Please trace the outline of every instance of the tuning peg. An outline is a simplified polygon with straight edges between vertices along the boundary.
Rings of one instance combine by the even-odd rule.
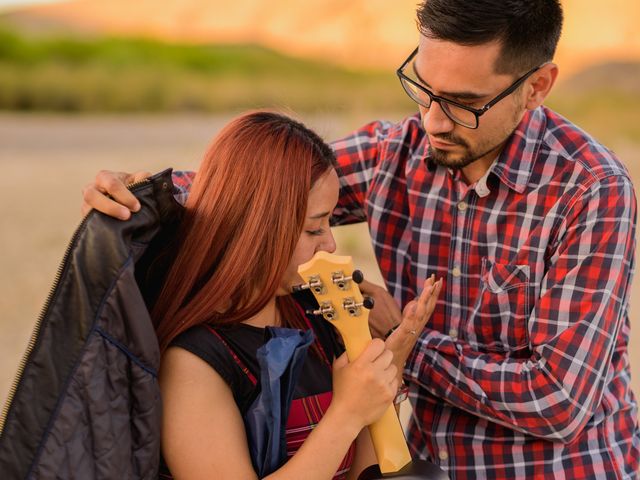
[[[375,305],[374,298],[369,296],[365,296],[364,295],[362,304],[366,309],[371,310],[374,306]]]
[[[364,276],[362,272],[359,270],[354,270],[351,277],[356,284],[360,284],[364,280]]]
[[[325,292],[323,283],[318,275],[314,275],[309,278],[309,282],[302,284],[292,286],[292,290],[295,294],[304,290],[312,289],[315,294],[322,294]]]
[[[341,290],[346,290],[348,281],[353,280],[356,284],[360,284],[363,280],[364,276],[360,270],[354,270],[351,276],[345,276],[342,271],[332,273],[332,282]]]
[[[335,310],[330,302],[323,302],[320,306],[320,308],[316,310],[310,309],[312,310],[305,310],[306,314],[314,315],[319,316],[317,315],[321,315],[327,320],[333,320],[335,316]]]
[[[374,304],[373,298],[368,296],[364,296],[362,302],[356,303],[353,297],[348,297],[343,300],[343,309],[347,311],[350,316],[359,316],[361,313],[361,308],[363,307],[370,310]]]

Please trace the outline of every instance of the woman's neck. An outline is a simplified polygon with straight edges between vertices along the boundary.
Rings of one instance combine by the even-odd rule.
[[[262,310],[252,317],[242,322],[242,323],[258,327],[276,326],[280,326],[281,324],[280,314],[277,308],[276,301],[276,297],[273,297]]]

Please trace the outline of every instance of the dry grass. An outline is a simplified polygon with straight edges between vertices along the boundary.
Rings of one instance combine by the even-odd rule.
[[[195,169],[212,135],[228,120],[229,116],[79,116],[75,117],[38,115],[0,114],[0,161],[5,181],[0,193],[0,216],[2,223],[0,242],[0,313],[0,399],[4,399],[36,318],[44,301],[67,242],[80,218],[79,210],[82,186],[101,168],[130,171],[137,169],[156,171],[169,166],[185,169]],[[355,257],[355,263],[363,267],[368,278],[379,279],[365,228],[355,227],[356,232],[339,229],[338,238]],[[350,116],[307,117],[308,123],[327,138],[335,138],[373,117],[366,113]],[[636,312],[640,306],[631,305],[634,327],[631,351],[635,391],[640,393],[640,383],[637,377],[640,366],[640,326]],[[640,145],[620,144],[614,147],[630,168],[636,184],[640,184]],[[632,299],[640,298],[640,282],[635,282]],[[390,115],[390,119],[399,119],[400,115]]]

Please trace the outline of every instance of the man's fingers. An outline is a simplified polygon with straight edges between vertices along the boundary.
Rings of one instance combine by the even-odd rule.
[[[103,193],[97,190],[94,185],[92,185],[85,188],[83,195],[84,201],[81,208],[82,214],[84,215],[88,214],[91,209],[95,209],[110,216],[124,220],[128,219],[131,214],[129,208],[126,207],[108,197]]]
[[[116,172],[102,171],[97,174],[95,184],[97,190],[109,195],[113,198],[114,201],[126,207],[131,211],[138,211],[141,206],[133,194],[127,189],[126,185],[130,184],[135,182],[135,174],[133,175],[122,172]],[[92,206],[99,210],[98,206],[94,205]]]
[[[435,309],[442,287],[443,281],[441,277],[435,284],[427,303],[427,314],[431,315]]]
[[[133,183],[141,181],[151,176],[152,175],[150,172],[146,171],[139,171],[132,174],[132,179],[129,183]]]
[[[140,171],[130,174],[123,172],[114,172],[103,170],[96,175],[94,183],[87,185],[83,191],[83,202],[81,210],[85,216],[92,208],[114,217],[125,220],[130,217],[130,212],[135,212],[139,210],[140,206],[139,202],[133,194],[127,189],[127,185],[143,180],[149,176],[149,172],[144,171]]]

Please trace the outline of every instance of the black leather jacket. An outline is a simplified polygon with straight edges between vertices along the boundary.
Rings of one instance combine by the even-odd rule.
[[[4,479],[39,478],[115,479],[156,478],[159,463],[161,403],[157,376],[160,360],[159,348],[145,301],[147,293],[140,286],[154,245],[161,246],[163,234],[175,227],[183,208],[173,199],[173,185],[169,169],[132,188],[143,207],[126,223],[92,211],[74,235],[59,271],[59,275],[36,328],[14,395],[9,401],[0,436],[0,477]]]

